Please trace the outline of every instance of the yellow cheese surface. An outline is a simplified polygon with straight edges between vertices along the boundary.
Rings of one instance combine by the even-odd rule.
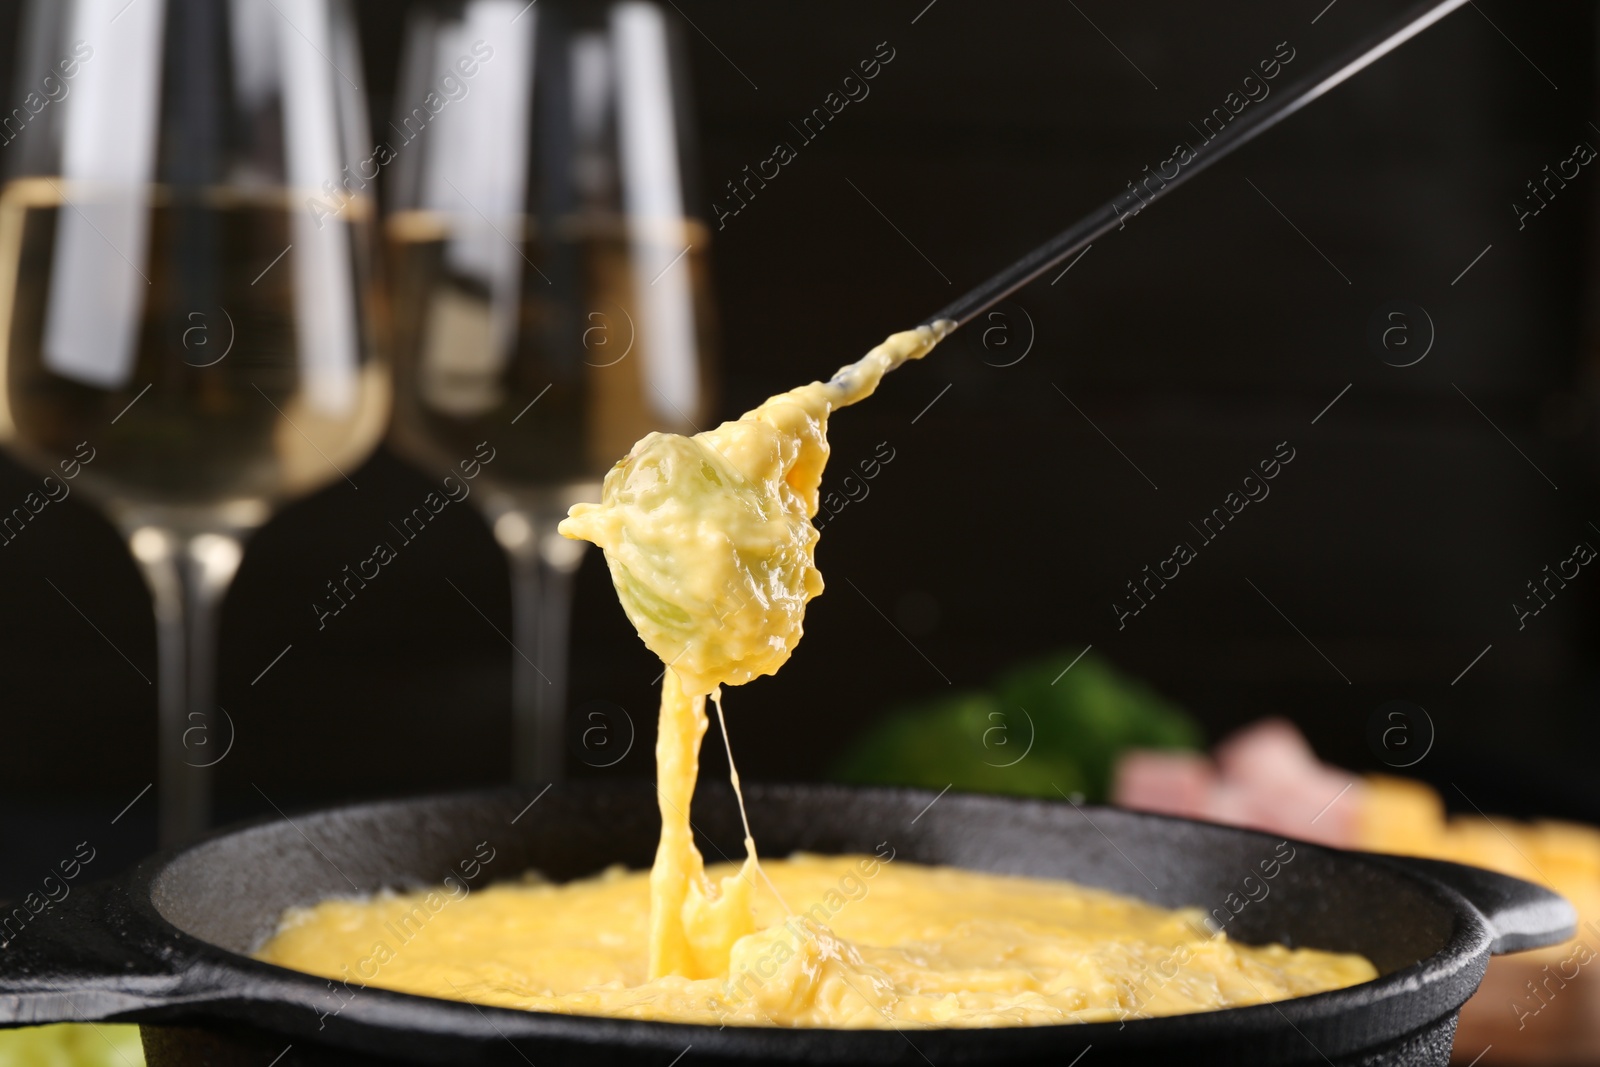
[[[1277,946],[1249,947],[1207,932],[1199,909],[1167,910],[1114,894],[1060,882],[913,865],[884,844],[875,855],[831,857],[802,855],[761,865],[793,913],[787,913],[762,877],[746,882],[735,864],[716,865],[707,874],[715,881],[738,880],[744,885],[754,931],[733,943],[729,969],[714,975],[649,977],[647,953],[651,915],[649,874],[616,870],[568,884],[500,884],[478,890],[383,896],[367,901],[331,900],[291,913],[259,958],[349,983],[513,1008],[687,1022],[852,1028],[1008,1026],[1139,1018],[1257,1003],[1351,985],[1376,976],[1361,957]]]

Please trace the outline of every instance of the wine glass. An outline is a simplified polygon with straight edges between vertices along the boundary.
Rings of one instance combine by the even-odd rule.
[[[205,829],[210,807],[210,761],[192,733],[213,721],[215,645],[219,605],[241,559],[243,541],[281,502],[348,477],[382,436],[391,388],[375,339],[373,199],[349,176],[368,151],[353,21],[342,0],[37,0],[24,13],[19,64],[25,106],[0,126],[8,165],[0,192],[0,325],[5,386],[0,391],[0,445],[53,478],[74,478],[124,534],[151,590],[157,626],[159,834],[162,845],[178,844]]]
[[[472,470],[480,475],[473,493],[510,561],[513,586],[513,762],[518,783],[554,781],[563,774],[566,660],[572,577],[584,547],[554,529],[572,502],[598,498],[600,477],[648,431],[697,432],[706,415],[710,318],[705,257],[709,230],[688,206],[688,122],[677,32],[657,5],[645,2],[561,4],[560,0],[468,0],[418,11],[407,26],[395,117],[385,132],[396,179],[386,229],[392,256],[397,390],[392,440],[397,450],[435,472]],[[479,468],[473,458],[482,445],[495,457]]]

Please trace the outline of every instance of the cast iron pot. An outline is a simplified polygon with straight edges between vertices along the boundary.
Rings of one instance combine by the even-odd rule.
[[[141,1023],[150,1067],[180,1064],[292,1067],[313,1064],[680,1064],[1054,1064],[1111,1064],[1446,1064],[1458,1010],[1479,984],[1490,955],[1560,942],[1574,933],[1575,913],[1561,897],[1519,880],[1457,865],[1344,852],[1231,828],[1104,808],[981,796],[819,786],[753,787],[747,792],[752,828],[766,854],[894,851],[894,859],[1069,879],[1171,906],[1194,904],[1227,919],[1226,932],[1238,940],[1361,952],[1383,976],[1357,987],[1266,1005],[1131,1022],[982,1030],[836,1031],[650,1023],[489,1008],[362,987],[354,974],[349,987],[249,959],[286,908],[334,896],[471,878],[475,887],[535,869],[559,881],[593,873],[609,864],[649,865],[658,829],[653,787],[560,785],[537,797],[510,791],[374,803],[267,821],[220,833],[182,851],[153,858],[114,880],[81,889],[28,921],[0,950],[0,1024],[117,1020]],[[701,847],[710,859],[741,855],[738,813],[727,793],[705,789],[694,810]]]

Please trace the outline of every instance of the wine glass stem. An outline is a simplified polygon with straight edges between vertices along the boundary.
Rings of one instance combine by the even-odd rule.
[[[548,559],[539,547],[541,536],[530,536],[523,544],[507,549],[511,567],[513,610],[513,754],[515,782],[525,787],[563,779],[568,645],[574,567]],[[534,515],[525,516],[537,534],[547,532]]]
[[[158,653],[158,843],[165,849],[192,841],[208,827],[211,815],[212,768],[230,751],[234,739],[232,720],[214,704],[216,644],[220,605],[242,555],[242,544],[235,536],[211,533],[188,536],[147,526],[133,533],[134,552],[153,596]]]

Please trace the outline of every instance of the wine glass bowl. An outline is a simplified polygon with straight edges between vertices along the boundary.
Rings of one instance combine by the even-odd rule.
[[[119,262],[108,248],[109,266],[149,277],[128,365],[96,379],[67,363],[50,328],[52,314],[94,314],[93,295],[75,292],[71,277],[55,280],[61,217],[94,205],[92,190],[79,191],[63,179],[24,177],[0,190],[0,262],[15,270],[15,281],[0,285],[0,330],[5,331],[5,389],[0,392],[0,438],[18,457],[47,470],[86,441],[95,458],[82,466],[79,485],[125,528],[154,524],[182,529],[247,531],[263,523],[276,505],[338,480],[362,461],[382,434],[388,411],[388,380],[369,338],[347,370],[315,384],[298,340],[289,218],[298,209],[286,195],[220,198],[214,194],[183,207],[171,189],[153,189],[148,253],[143,268]],[[197,291],[181,276],[181,241],[195,215],[215,231],[215,269]]]
[[[559,237],[540,248],[533,219],[513,218],[487,231],[497,241],[506,230],[518,233],[517,247],[529,255],[515,292],[517,318],[502,334],[492,284],[450,263],[450,249],[485,236],[467,221],[438,212],[404,211],[392,215],[386,228],[392,255],[398,390],[392,439],[400,451],[431,467],[446,467],[487,438],[494,440],[498,459],[483,474],[483,485],[510,497],[551,494],[586,499],[612,464],[649,430],[696,433],[708,405],[702,365],[711,348],[706,227],[693,218],[647,227],[662,235],[643,248],[624,220],[606,216],[563,220]],[[660,343],[646,333],[650,312],[638,313],[649,281],[638,278],[640,263],[669,265],[684,276],[679,297],[695,329],[675,367],[661,367]],[[565,268],[560,289],[535,265],[560,259]]]

